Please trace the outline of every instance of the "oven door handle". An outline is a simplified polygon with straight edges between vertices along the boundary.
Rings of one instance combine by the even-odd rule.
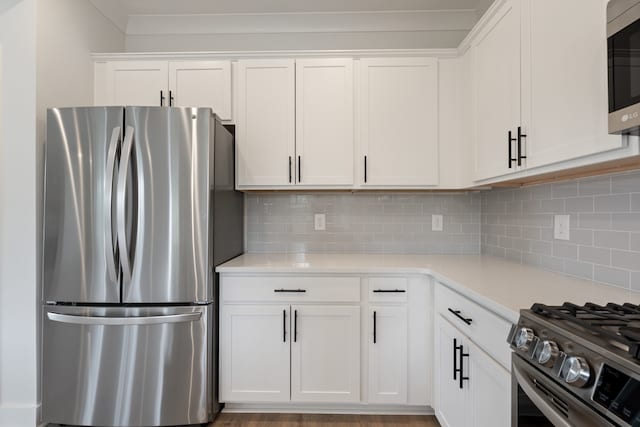
[[[534,384],[529,379],[520,369],[515,363],[512,367],[512,372],[515,377],[518,384],[536,407],[553,423],[555,427],[572,427],[572,425],[567,421],[565,417],[561,414],[542,398],[539,392],[535,388]]]

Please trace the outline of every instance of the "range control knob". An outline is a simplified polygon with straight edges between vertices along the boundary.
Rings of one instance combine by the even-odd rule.
[[[541,343],[542,347],[539,354],[538,359],[538,363],[546,367],[553,367],[559,355],[559,349],[557,345],[554,341],[546,340]]]
[[[522,327],[516,334],[514,342],[518,350],[528,351],[535,337],[534,331],[526,327]]]
[[[563,366],[563,371],[565,371],[565,382],[576,387],[582,387],[587,384],[591,376],[591,369],[586,360],[582,357],[572,356],[574,357],[568,357],[565,362],[566,370]]]

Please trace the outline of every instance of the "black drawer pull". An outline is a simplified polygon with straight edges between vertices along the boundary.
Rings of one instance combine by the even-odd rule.
[[[461,311],[459,310],[453,310],[452,308],[448,308],[448,311],[455,315],[458,318],[468,325],[471,325],[472,321],[472,319],[470,318],[466,318],[461,315]]]
[[[274,292],[277,293],[304,293],[307,291],[304,289],[274,289]]]
[[[407,290],[396,289],[390,290],[392,289],[386,290],[388,289],[377,289],[372,291],[375,293],[405,293],[406,291]]]

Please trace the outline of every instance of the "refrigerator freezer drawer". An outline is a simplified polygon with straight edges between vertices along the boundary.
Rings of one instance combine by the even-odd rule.
[[[43,420],[52,423],[91,426],[163,426],[206,423],[212,418],[213,404],[212,337],[213,305],[180,307],[87,307],[43,306],[42,410]]]

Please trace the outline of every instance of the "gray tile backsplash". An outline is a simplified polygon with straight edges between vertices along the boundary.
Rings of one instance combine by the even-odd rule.
[[[391,194],[369,193],[250,193],[246,194],[247,252],[394,253],[489,254],[577,277],[640,291],[640,171],[512,189],[496,189],[480,193],[395,193]],[[555,214],[568,214],[570,218],[570,241],[563,241],[552,238]],[[444,214],[444,232],[431,232],[431,214]],[[314,213],[326,213],[326,231],[314,231]]]
[[[362,253],[422,253],[475,254],[480,253],[481,194],[477,193],[430,194],[328,193],[293,194],[286,193],[252,193],[246,195],[247,235],[247,252],[295,252]],[[431,231],[432,214],[443,214],[444,229],[441,233]],[[324,213],[326,217],[326,231],[314,231],[314,217],[315,213]]]
[[[495,189],[482,194],[482,219],[481,240],[482,253],[495,255],[569,275],[640,291],[640,172],[631,172],[514,189]],[[552,235],[555,214],[570,214],[570,241],[555,240]]]

